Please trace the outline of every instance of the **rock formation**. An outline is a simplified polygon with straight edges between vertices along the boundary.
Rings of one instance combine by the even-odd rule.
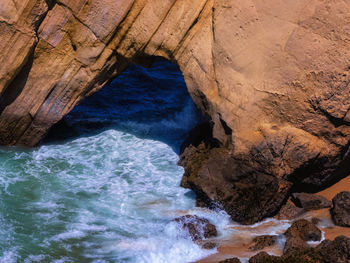
[[[326,186],[345,176],[349,172],[350,102],[350,52],[348,46],[350,39],[350,1],[321,0],[273,1],[253,0],[242,1],[226,0],[44,0],[3,0],[0,4],[1,59],[0,68],[0,145],[37,145],[53,124],[57,122],[85,97],[93,93],[119,74],[131,63],[147,65],[157,56],[165,58],[179,65],[194,103],[211,119],[213,136],[227,151],[227,159],[251,164],[250,178],[256,178],[263,174],[265,179],[259,179],[263,185],[267,182],[273,185],[272,190],[264,192],[262,217],[274,214],[290,194],[285,186],[291,183],[296,191],[313,191]],[[229,210],[234,201],[223,198],[232,178],[240,178],[246,175],[238,172],[222,181],[212,178],[215,174],[207,173],[208,181],[226,183],[209,189],[196,185],[198,173],[188,174],[187,183],[201,195],[204,202],[217,201]],[[199,159],[192,171],[205,170],[212,149],[208,148],[209,154]],[[241,221],[250,222],[261,219],[261,217],[245,218]],[[272,199],[274,206],[267,204]],[[248,192],[256,189],[247,187]]]
[[[337,194],[332,200],[333,206],[330,211],[332,218],[333,222],[337,225],[346,227],[350,227],[350,192],[344,191],[342,192]]]
[[[277,237],[278,236],[264,235],[262,236],[258,236],[253,239],[253,245],[249,247],[250,250],[255,251],[262,250],[263,248],[275,245]]]
[[[350,238],[343,236],[339,236],[335,238],[335,240],[331,241],[327,239],[321,242],[318,246],[314,247],[300,247],[292,253],[282,255],[281,257],[269,255],[269,254],[265,252],[261,252],[249,259],[249,263],[310,263],[345,263],[350,261]]]
[[[186,215],[174,219],[175,222],[178,223],[180,228],[184,230],[185,230],[188,235],[193,241],[197,241],[206,239],[211,237],[215,237],[218,235],[216,227],[212,224],[211,225],[210,221],[204,218],[201,218],[195,215]]]
[[[330,208],[331,206],[331,202],[327,199],[324,197],[318,195],[306,193],[293,193],[292,196],[294,201],[297,206],[302,208],[307,211],[314,210],[316,210],[324,208]]]
[[[350,262],[350,238],[343,236],[338,236],[332,241],[328,239],[323,240],[318,246],[310,246],[307,241],[321,241],[321,230],[317,228],[314,224],[302,218],[301,220],[295,221],[289,229],[285,232],[286,240],[283,255],[279,257],[270,255],[263,251],[250,258],[248,263],[297,263],[301,262],[306,263],[341,263]]]
[[[229,259],[224,260],[217,262],[220,263],[241,263],[241,261],[237,258],[231,258]]]
[[[294,222],[290,228],[285,232],[286,240],[284,250],[284,254],[292,254],[297,253],[298,250],[304,250],[309,248],[307,241],[320,241],[322,236],[321,230],[317,228],[314,224],[304,219],[299,220]]]

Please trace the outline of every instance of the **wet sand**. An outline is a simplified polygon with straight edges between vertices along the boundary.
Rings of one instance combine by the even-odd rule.
[[[340,181],[334,185],[316,194],[323,196],[328,199],[330,200],[337,194],[343,191],[350,191],[350,176],[348,176]]]
[[[197,261],[196,263],[216,263],[222,260],[234,257],[237,257],[243,259],[247,259],[264,250],[270,254],[278,255],[282,255],[283,244],[284,240],[282,235],[291,223],[287,221],[270,220],[265,222],[251,226],[233,225],[226,230],[231,233],[229,236],[219,241],[219,246],[216,253],[206,258]],[[299,218],[304,218],[310,220],[316,218],[321,219],[317,225],[324,233],[324,238],[332,240],[340,235],[344,235],[350,238],[350,228],[335,226],[332,221],[329,209],[321,209],[319,210],[309,211],[300,216]],[[248,248],[252,245],[252,241],[255,236],[264,235],[275,235],[279,235],[279,240],[276,245],[259,251],[252,251]],[[316,194],[318,194],[330,200],[337,194],[342,191],[350,191],[350,176],[349,176],[329,188]]]

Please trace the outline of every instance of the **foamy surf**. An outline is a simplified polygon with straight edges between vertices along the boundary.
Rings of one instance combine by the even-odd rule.
[[[172,224],[172,220],[183,213],[194,214],[207,218],[221,229],[228,223],[228,216],[222,212],[215,212],[194,207],[194,199],[179,184],[184,170],[177,165],[178,156],[168,145],[156,141],[140,139],[132,135],[114,130],[108,130],[98,135],[79,139],[59,145],[46,145],[34,150],[0,149],[1,192],[0,197],[0,208],[2,228],[0,234],[1,262],[80,262],[88,260],[95,262],[191,262],[216,252],[213,250],[203,250]]]

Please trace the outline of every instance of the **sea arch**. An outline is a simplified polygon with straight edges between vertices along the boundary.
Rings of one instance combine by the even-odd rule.
[[[43,138],[51,126],[56,123],[84,98],[95,92],[123,71],[132,63],[149,65],[155,56],[164,58],[178,65],[183,73],[190,94],[199,108],[209,116],[213,112],[212,102],[217,94],[212,57],[213,28],[212,23],[213,1],[198,0],[194,1],[106,1],[57,1],[50,8],[36,31],[37,39],[29,50],[20,71],[1,88],[0,119],[0,143],[4,145],[19,145],[34,146]],[[210,94],[211,100],[206,99]]]

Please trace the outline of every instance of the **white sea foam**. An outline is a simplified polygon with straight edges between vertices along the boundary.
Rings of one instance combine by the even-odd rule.
[[[0,263],[16,263],[18,258],[17,248],[11,248],[11,249],[3,251],[2,254],[2,256],[0,258]]]
[[[138,262],[150,263],[165,262],[172,263],[191,262],[211,254],[216,250],[204,250],[192,242],[188,234],[172,221],[176,217],[186,214],[196,215],[206,218],[216,225],[221,239],[227,239],[234,234],[245,235],[281,234],[290,226],[290,222],[268,219],[252,226],[241,226],[230,221],[229,216],[224,212],[194,207],[194,200],[186,189],[178,187],[184,170],[177,165],[178,157],[168,145],[156,141],[141,139],[129,134],[113,130],[109,130],[97,135],[79,139],[59,145],[46,145],[34,150],[0,150],[0,226],[0,243],[1,253],[0,262],[40,262],[42,255],[48,262],[78,262],[83,259],[90,262],[102,263],[107,262]]]
[[[2,248],[19,246],[17,250],[2,250],[2,262],[31,261],[40,260],[43,254],[36,251],[48,251],[45,260],[53,262],[75,262],[83,257],[93,262],[125,262],[187,262],[195,260],[215,252],[201,249],[186,236],[181,235],[179,229],[171,229],[171,220],[183,213],[196,214],[204,217],[221,227],[228,223],[228,215],[194,207],[194,200],[186,195],[187,190],[179,187],[183,169],[177,165],[178,157],[169,146],[160,142],[136,138],[135,136],[110,129],[98,135],[79,139],[59,145],[47,145],[31,151],[1,150],[0,154],[3,158],[0,183],[1,189],[7,189],[0,198],[1,214],[8,208],[15,220],[4,220],[10,227],[3,234],[11,237],[9,242],[2,242]],[[6,203],[1,200],[12,196],[18,197],[18,202],[6,208]],[[58,251],[65,251],[63,258]]]

